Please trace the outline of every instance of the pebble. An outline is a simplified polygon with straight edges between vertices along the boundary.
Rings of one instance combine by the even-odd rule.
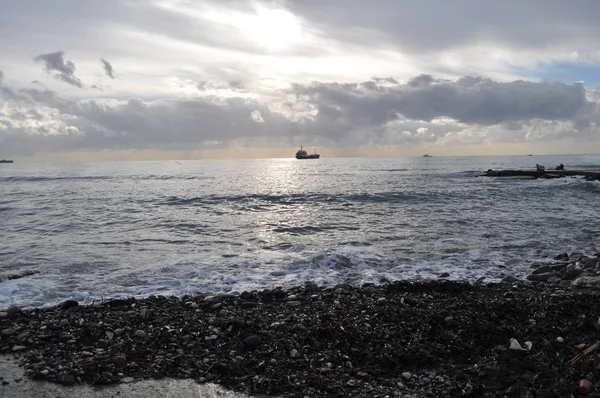
[[[412,374],[409,372],[403,372],[401,375],[403,379],[407,381],[411,379],[412,378]]]
[[[250,348],[255,348],[259,346],[262,342],[262,339],[258,336],[256,335],[252,335],[247,337],[243,340],[243,344],[247,347]]]
[[[114,333],[116,337],[120,336],[124,333],[124,329],[118,328],[114,330]]]
[[[6,318],[8,317],[8,313],[4,311],[3,311],[1,312],[0,313],[0,319]]]
[[[290,355],[292,358],[296,358],[300,356],[300,354],[297,349],[294,349],[290,350]]]
[[[65,327],[69,325],[69,321],[67,319],[63,319],[59,322],[59,326],[61,327]]]
[[[558,343],[562,343],[564,342],[564,338],[560,337],[557,337],[556,340]]]
[[[115,334],[113,331],[107,330],[105,333],[105,334],[108,339],[108,340],[112,340],[114,338]]]
[[[17,352],[25,350],[26,348],[25,346],[17,345],[16,345],[12,347],[12,351],[15,352]]]
[[[140,311],[140,317],[146,319],[150,317],[150,310],[146,308],[142,308]]]
[[[7,337],[12,335],[17,332],[16,331],[15,329],[9,328],[10,329],[5,329],[0,332],[0,335],[3,336]]]
[[[141,330],[136,330],[134,334],[136,337],[141,338],[146,338],[147,335],[146,332],[145,332]]]

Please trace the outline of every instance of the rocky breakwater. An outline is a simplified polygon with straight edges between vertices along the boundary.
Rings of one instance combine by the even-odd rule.
[[[579,170],[545,170],[541,171],[535,170],[520,170],[522,169],[515,170],[511,169],[503,170],[495,170],[489,169],[483,174],[478,176],[493,177],[516,178],[526,178],[533,179],[542,178],[547,179],[569,177],[582,177],[589,181],[600,181],[600,172]]]
[[[592,256],[588,256],[582,253],[574,253],[570,254],[562,253],[555,257],[553,262],[535,263],[531,265],[533,269],[532,273],[526,277],[526,280],[563,287],[590,288],[596,288],[600,289],[600,253],[597,253]]]
[[[357,287],[343,284],[327,287],[310,284],[287,290],[279,288],[238,294],[116,299],[87,306],[70,300],[55,308],[21,311],[17,306],[0,313],[0,353],[18,356],[29,377],[64,384],[86,383],[95,384],[127,383],[146,378],[190,378],[202,383],[210,381],[246,393],[306,397],[336,396],[351,397],[435,397],[572,396],[581,377],[595,370],[598,360],[594,355],[571,366],[569,359],[599,338],[597,306],[592,305],[600,296],[597,291],[515,280],[511,282],[485,285],[445,281],[397,282]],[[514,340],[523,343],[525,348],[515,349]],[[8,388],[17,381],[3,380]]]

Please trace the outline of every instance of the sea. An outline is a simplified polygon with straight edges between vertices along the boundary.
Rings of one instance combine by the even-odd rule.
[[[537,163],[552,168],[562,162],[566,169],[600,170],[600,155],[497,156],[493,157],[355,158],[166,161],[146,162],[17,163],[0,165],[0,276],[30,271],[33,275],[0,282],[0,309],[15,304],[26,308],[52,306],[70,298],[86,304],[115,297],[182,296],[187,294],[235,292],[302,285],[309,281],[320,285],[382,283],[398,280],[438,279],[495,282],[507,275],[525,276],[533,262],[548,262],[560,252],[580,252],[590,255],[600,251],[600,183],[577,178],[529,180],[480,176],[488,169],[534,169]]]

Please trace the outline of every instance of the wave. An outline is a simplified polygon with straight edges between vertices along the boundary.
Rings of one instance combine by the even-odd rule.
[[[109,180],[117,177],[105,176],[82,176],[60,177],[59,176],[53,177],[31,176],[11,176],[7,177],[0,177],[0,182],[41,182],[64,181],[82,181],[105,180]]]
[[[324,203],[335,203],[346,204],[354,202],[361,203],[421,203],[435,201],[447,198],[447,194],[442,195],[440,192],[381,192],[379,193],[339,194],[302,194],[280,195],[257,194],[224,196],[218,195],[210,195],[198,197],[185,198],[174,196],[158,201],[152,201],[155,205],[176,206],[197,206],[217,204],[255,204],[259,203],[268,204],[286,205]]]

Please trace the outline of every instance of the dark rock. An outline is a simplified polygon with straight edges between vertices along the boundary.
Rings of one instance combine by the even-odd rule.
[[[80,306],[79,305],[79,303],[77,301],[73,300],[66,300],[60,304],[60,307],[63,309],[68,309],[72,308]]]
[[[572,280],[574,279],[582,273],[583,271],[582,269],[573,267],[574,268],[567,269],[565,273],[563,274],[562,279],[563,280]]]
[[[261,345],[262,341],[262,340],[259,336],[255,335],[252,335],[247,337],[243,340],[243,344],[248,348],[254,349]]]
[[[564,260],[568,261],[569,259],[569,255],[565,252],[559,254],[554,257],[555,260]]]
[[[553,272],[546,272],[548,273],[532,274],[528,275],[527,278],[528,280],[533,281],[543,282],[547,282],[549,278],[555,275]]]
[[[552,266],[548,265],[544,265],[535,269],[532,273],[533,274],[541,274],[550,273],[553,271],[554,271]]]

